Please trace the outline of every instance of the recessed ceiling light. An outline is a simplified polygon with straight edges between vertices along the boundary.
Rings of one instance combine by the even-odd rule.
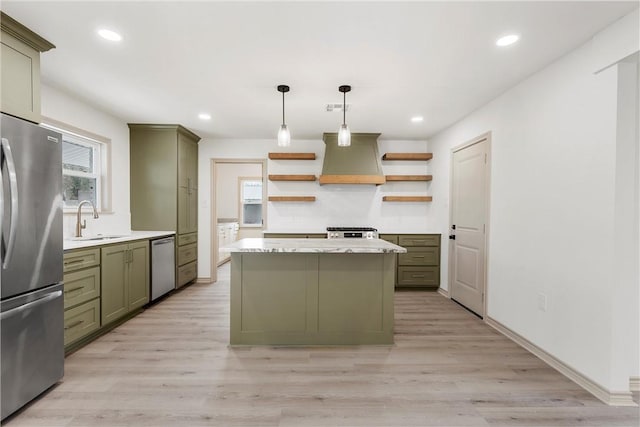
[[[421,116],[415,116],[411,118],[411,122],[415,123],[419,123],[424,121],[424,118]]]
[[[198,115],[199,119],[204,120],[209,120],[211,119],[211,115],[206,113],[201,113]]]
[[[122,40],[122,36],[118,33],[114,31],[102,28],[97,31],[100,36],[105,39],[110,41],[114,41],[117,42]]]
[[[500,38],[496,41],[496,45],[502,47],[510,45],[518,41],[519,40],[519,36],[515,34],[511,34]]]

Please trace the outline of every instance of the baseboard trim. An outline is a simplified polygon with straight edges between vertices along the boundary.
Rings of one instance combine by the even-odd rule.
[[[199,277],[196,279],[196,283],[201,284],[208,284],[212,283],[212,281],[211,277]]]
[[[640,392],[640,377],[630,377],[629,382],[629,387],[631,392]]]
[[[613,406],[638,406],[633,400],[632,393],[627,391],[611,391],[592,380],[523,337],[489,316],[485,316],[485,322],[490,326],[542,360],[568,378],[606,404]]]
[[[446,290],[442,288],[438,288],[437,292],[446,298],[450,298],[448,290]]]

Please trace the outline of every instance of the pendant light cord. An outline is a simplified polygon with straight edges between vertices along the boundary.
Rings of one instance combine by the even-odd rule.
[[[346,123],[346,92],[343,92],[343,125],[347,124]]]
[[[282,95],[282,109],[283,119],[282,124],[285,125],[285,94],[283,90]]]

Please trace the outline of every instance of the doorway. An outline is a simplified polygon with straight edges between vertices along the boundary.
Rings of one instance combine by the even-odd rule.
[[[451,155],[450,215],[449,276],[450,297],[482,318],[486,312],[486,285],[489,202],[490,132],[453,149]]]
[[[229,259],[229,253],[219,250],[224,246],[242,238],[255,237],[261,237],[266,222],[267,206],[267,193],[266,178],[267,168],[266,159],[211,159],[212,164],[211,171],[211,269],[212,281],[217,281],[217,267]]]

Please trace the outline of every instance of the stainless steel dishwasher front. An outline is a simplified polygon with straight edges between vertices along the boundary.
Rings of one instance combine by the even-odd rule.
[[[153,301],[169,292],[175,288],[175,276],[176,272],[175,267],[175,238],[172,236],[151,241],[151,300]]]

